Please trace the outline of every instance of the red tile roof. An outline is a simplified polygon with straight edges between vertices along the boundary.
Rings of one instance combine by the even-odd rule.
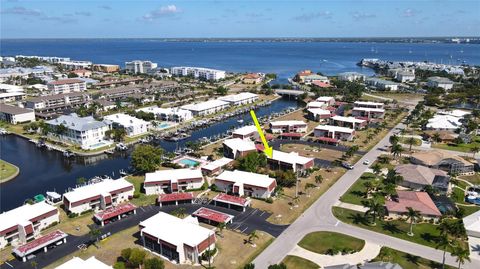
[[[233,216],[214,210],[207,208],[202,207],[195,211],[192,215],[198,217],[206,219],[220,223],[224,223],[227,222],[233,218]]]
[[[52,81],[47,84],[56,85],[70,84],[77,83],[81,83],[85,82],[83,80],[75,79],[61,79],[63,80]]]
[[[324,82],[318,81],[314,81],[311,83],[319,87],[324,88],[326,88],[333,87],[329,84]]]
[[[427,192],[403,191],[397,191],[398,201],[386,201],[385,204],[386,207],[389,212],[404,213],[408,212],[407,206],[419,211],[423,215],[437,216],[441,216],[441,213],[436,206],[430,197]]]
[[[52,232],[41,237],[33,240],[23,245],[17,247],[12,251],[18,255],[23,257],[24,256],[30,254],[30,253],[48,245],[56,242],[63,238],[67,237],[67,234],[59,230],[55,230],[57,231]]]
[[[175,201],[190,200],[194,199],[194,197],[193,193],[189,192],[184,192],[182,193],[159,194],[158,202],[170,202]]]
[[[263,144],[256,144],[255,146],[258,152],[259,151],[263,151],[265,148]]]
[[[131,211],[135,210],[137,207],[134,205],[130,203],[126,203],[126,204],[119,205],[95,214],[95,218],[96,218],[101,221],[106,220]]]
[[[243,206],[247,206],[248,202],[248,200],[244,198],[236,196],[229,195],[224,193],[220,193],[215,197],[212,199],[216,201],[222,202],[239,205]]]

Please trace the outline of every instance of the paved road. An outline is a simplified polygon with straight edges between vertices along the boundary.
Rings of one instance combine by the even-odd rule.
[[[275,237],[279,236],[289,225],[275,225],[265,220],[272,214],[253,208],[247,208],[245,212],[242,212],[221,207],[217,207],[212,205],[187,204],[179,206],[168,206],[162,207],[151,205],[138,208],[136,215],[131,215],[119,221],[114,222],[100,228],[103,234],[109,233],[113,234],[138,225],[142,221],[152,216],[161,211],[168,213],[180,207],[186,208],[186,213],[190,214],[201,207],[206,207],[229,214],[234,216],[233,223],[228,226],[229,229],[237,230],[243,233],[247,234],[255,230],[261,230],[270,234]],[[38,263],[38,268],[42,268],[78,250],[78,245],[84,244],[88,243],[91,239],[89,235],[79,236],[70,236],[67,237],[67,243],[50,250],[47,253],[39,252],[33,260]],[[30,262],[23,262],[19,260],[14,260],[8,263],[17,269],[32,269]],[[1,264],[0,269],[13,268],[5,264]]]
[[[438,262],[442,261],[443,252],[435,249],[364,229],[341,222],[335,218],[331,211],[332,207],[338,199],[366,170],[367,166],[361,163],[366,159],[372,161],[385,151],[378,150],[389,144],[389,137],[399,128],[403,128],[403,124],[399,124],[370,151],[363,156],[357,163],[354,169],[346,172],[341,178],[292,224],[268,247],[254,260],[255,268],[267,268],[269,265],[281,262],[284,258],[303,237],[307,234],[314,231],[333,231],[350,235],[377,244],[430,259]],[[465,264],[464,268],[480,268],[480,262],[472,260],[470,264]],[[446,263],[451,265],[456,266],[455,258],[448,255]]]

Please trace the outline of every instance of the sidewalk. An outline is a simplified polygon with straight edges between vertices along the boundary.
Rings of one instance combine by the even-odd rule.
[[[289,254],[303,258],[311,261],[323,267],[344,264],[349,264],[353,265],[367,262],[377,257],[380,252],[381,246],[372,243],[366,242],[364,248],[360,251],[352,254],[348,254],[344,255],[338,254],[334,256],[326,255],[319,254],[305,249],[297,245],[293,248]]]
[[[339,201],[337,201],[334,205],[334,206],[357,211],[365,213],[365,212],[369,210],[368,208],[360,205],[350,204],[351,203],[346,203]]]

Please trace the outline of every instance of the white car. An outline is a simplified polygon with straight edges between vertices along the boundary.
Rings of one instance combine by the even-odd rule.
[[[363,164],[366,165],[370,165],[370,161],[368,159],[364,161]]]

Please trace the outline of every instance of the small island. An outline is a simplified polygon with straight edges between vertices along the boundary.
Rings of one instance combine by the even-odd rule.
[[[0,183],[4,183],[10,180],[15,178],[19,173],[19,168],[16,166],[5,161],[0,159]]]

